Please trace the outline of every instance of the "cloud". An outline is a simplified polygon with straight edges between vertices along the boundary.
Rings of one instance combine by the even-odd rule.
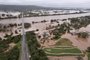
[[[19,0],[0,0],[0,3],[3,4],[12,4],[21,3],[21,1]]]
[[[86,6],[90,5],[90,0],[0,0],[0,4],[12,4],[25,5],[33,5],[46,6],[51,7],[49,6],[54,7],[74,7],[72,6],[76,7],[74,6],[78,7],[80,6],[83,7],[81,6],[88,7]]]

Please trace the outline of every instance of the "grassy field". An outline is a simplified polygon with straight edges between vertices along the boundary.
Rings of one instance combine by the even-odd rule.
[[[65,38],[60,38],[56,44],[54,45],[59,46],[73,46],[71,41]]]
[[[49,48],[45,49],[46,52],[53,53],[81,53],[81,51],[79,49],[75,48]]]
[[[47,53],[47,56],[84,56],[84,55],[80,53],[81,54],[76,53],[72,54],[68,53],[70,54],[53,54]]]
[[[65,38],[60,38],[55,45],[55,47],[51,48],[45,48],[44,50],[48,56],[82,56],[83,55],[80,50],[72,45],[72,42],[69,42],[71,41]]]
[[[79,49],[75,48],[66,48],[62,47],[64,48],[47,48],[43,50],[48,54],[46,55],[53,56],[82,56],[83,55]]]

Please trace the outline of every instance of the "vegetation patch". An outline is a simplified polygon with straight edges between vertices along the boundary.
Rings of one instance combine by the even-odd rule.
[[[21,46],[21,35],[14,36],[10,35],[6,35],[5,38],[7,39],[2,40],[1,38],[0,43],[0,60],[18,60],[19,58]],[[48,59],[45,52],[40,48],[40,45],[37,40],[35,36],[34,32],[27,32],[26,35],[26,39],[29,47],[31,58],[33,60],[48,60]],[[15,43],[17,45],[15,46],[10,50],[8,52],[4,52],[9,48],[9,44],[11,43]]]
[[[41,47],[37,40],[35,35],[34,32],[27,32],[26,34],[27,38],[27,42],[28,44],[31,57],[31,60],[48,60],[48,59],[45,52],[39,47]]]
[[[11,35],[6,35],[5,38],[7,39],[1,40],[0,41],[0,60],[18,60],[20,51],[20,47],[19,49],[20,46],[17,45],[21,40],[21,35],[13,36],[12,37],[12,33]],[[6,53],[5,51],[9,49],[10,46],[8,45],[11,43],[15,43],[16,45],[17,46],[15,46],[8,51]]]
[[[55,30],[53,30],[54,39],[58,39],[64,34],[67,32],[69,33],[71,29],[72,30],[71,26],[70,25],[70,24],[65,22],[66,23],[60,24],[62,25],[57,26]]]
[[[43,50],[48,54],[46,55],[53,56],[82,56],[83,55],[79,49],[75,48],[47,48]]]
[[[71,26],[75,29],[80,29],[81,27],[85,27],[90,24],[90,16],[86,16],[82,17],[72,18],[69,18],[70,22],[71,22]]]
[[[31,24],[29,23],[24,23],[24,27],[27,29],[31,27]]]
[[[59,46],[73,46],[71,41],[65,38],[60,38],[59,41],[54,45]]]
[[[90,51],[88,54],[88,60],[90,60]]]
[[[45,49],[46,52],[53,53],[81,53],[81,51],[79,49],[75,48],[49,48]]]
[[[56,44],[55,43],[55,47],[51,48],[45,48],[44,50],[48,56],[83,56],[83,55],[79,49],[73,46],[71,41],[65,38],[60,38]]]
[[[76,34],[79,36],[77,37],[82,38],[88,38],[89,36],[90,35],[86,32],[81,32]]]
[[[74,54],[70,53],[66,54],[67,53],[59,54],[51,53],[47,53],[47,56],[85,56],[81,53],[72,53]]]
[[[0,53],[0,60],[18,60],[19,56],[19,48],[16,46],[8,52],[6,53]]]

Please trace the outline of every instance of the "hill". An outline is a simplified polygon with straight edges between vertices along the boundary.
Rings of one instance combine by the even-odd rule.
[[[43,7],[39,6],[29,5],[2,5],[1,3],[0,8],[0,10],[9,11],[21,11],[34,10],[47,9],[53,9],[51,8]]]

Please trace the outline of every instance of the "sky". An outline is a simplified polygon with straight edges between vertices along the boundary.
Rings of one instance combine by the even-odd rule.
[[[82,7],[80,8],[85,7],[87,8],[90,7],[90,0],[0,0],[0,4],[4,4],[15,5],[35,5],[49,7]]]

